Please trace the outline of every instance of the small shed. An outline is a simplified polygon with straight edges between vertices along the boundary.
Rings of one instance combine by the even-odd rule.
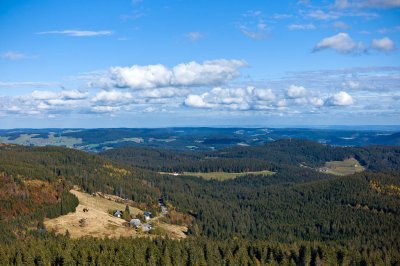
[[[167,207],[163,206],[161,206],[161,211],[163,214],[167,214],[168,212],[168,211]]]
[[[118,210],[115,210],[113,215],[118,218],[121,218],[122,216],[122,211]]]
[[[131,221],[129,223],[131,227],[135,227],[136,229],[141,225],[141,221],[138,219],[131,219]]]
[[[143,214],[146,221],[149,221],[151,219],[152,213],[147,211],[146,210]]]
[[[147,223],[143,224],[142,225],[142,232],[147,232],[151,230],[152,229],[152,225]]]

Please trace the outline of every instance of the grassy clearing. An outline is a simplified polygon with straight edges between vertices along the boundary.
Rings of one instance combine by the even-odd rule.
[[[39,135],[37,134],[22,134],[17,138],[9,141],[9,137],[0,137],[0,142],[6,143],[10,143],[30,146],[28,145],[41,146],[59,146],[74,147],[74,146],[82,143],[82,139],[73,138],[69,137],[57,136],[53,133],[49,133],[47,137],[48,138],[34,138]]]
[[[99,195],[93,196],[74,189],[69,191],[79,198],[79,204],[77,207],[75,212],[52,219],[47,219],[44,223],[46,227],[49,231],[54,231],[59,234],[65,234],[67,230],[70,234],[71,238],[78,238],[90,236],[99,238],[110,237],[108,238],[129,237],[148,237],[151,235],[138,232],[127,226],[126,220],[121,219],[113,216],[108,213],[109,210],[125,210],[126,205],[112,200],[115,196],[103,195],[107,198],[100,197]],[[182,238],[186,237],[187,227],[158,223],[156,217],[153,222],[157,222],[157,225],[152,224],[155,229],[158,225],[165,230],[167,235],[173,238]],[[130,206],[130,213],[136,215],[144,212],[141,210]],[[84,212],[83,209],[88,209],[88,212]],[[80,222],[84,219],[84,223]]]
[[[341,176],[354,174],[355,173],[364,171],[364,169],[357,160],[353,158],[349,158],[342,161],[334,161],[326,162],[324,167],[319,168],[319,171],[335,175]]]
[[[268,176],[274,174],[274,172],[273,172],[265,170],[263,171],[246,172],[238,173],[218,172],[211,172],[207,173],[201,172],[185,172],[177,174],[171,173],[159,172],[162,174],[176,175],[189,176],[193,176],[202,178],[206,180],[213,180],[211,179],[222,181],[236,178],[241,176],[250,175],[263,175]]]

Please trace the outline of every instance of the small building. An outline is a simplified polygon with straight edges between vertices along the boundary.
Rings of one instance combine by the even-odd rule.
[[[152,229],[152,225],[147,223],[143,224],[142,225],[142,232],[147,232],[151,230]]]
[[[152,213],[147,211],[144,212],[144,217],[146,221],[149,221],[151,219]]]
[[[165,204],[164,203],[164,199],[163,198],[159,198],[158,200],[159,206],[164,206]]]
[[[118,210],[115,210],[113,215],[118,218],[121,218],[122,216],[122,211]]]
[[[135,227],[137,230],[141,224],[141,223],[140,219],[131,219],[131,221],[129,223],[131,227]]]
[[[168,212],[168,210],[166,206],[162,205],[161,208],[162,215],[163,214],[167,214]]]

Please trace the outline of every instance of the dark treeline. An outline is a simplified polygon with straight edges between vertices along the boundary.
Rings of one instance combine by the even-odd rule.
[[[101,191],[109,194],[113,194],[139,202],[147,203],[151,205],[156,203],[159,192],[157,188],[146,180],[145,177],[155,175],[154,173],[144,170],[127,167],[122,171],[117,167],[113,167],[108,160],[95,155],[76,150],[57,147],[40,147],[6,146],[0,148],[0,172],[6,173],[10,176],[23,176],[29,179],[33,179],[42,180],[50,182],[58,182],[59,178],[64,178],[69,186],[77,185],[87,192],[90,193],[97,191]]]
[[[231,147],[211,152],[183,152],[164,149],[136,148],[121,148],[109,150],[102,153],[104,157],[133,166],[152,170],[170,172],[181,172],[185,171],[196,172],[200,171],[205,172],[221,171],[230,172],[238,172],[268,170],[276,170],[283,165],[292,165],[297,166],[300,164],[307,167],[319,167],[328,161],[341,160],[352,157],[356,158],[364,166],[373,171],[400,171],[400,148],[387,146],[353,147],[336,147],[309,141],[296,139],[283,139],[260,146],[240,147]]]
[[[0,245],[0,260],[2,265],[145,265],[176,266],[183,265],[236,265],[240,266],[251,265],[377,265],[396,265],[400,258],[396,255],[365,247],[358,250],[353,250],[346,247],[339,247],[330,244],[302,242],[290,245],[260,241],[235,240],[229,241],[212,241],[204,239],[178,241],[158,238],[153,240],[145,238],[140,239],[122,238],[117,240],[113,239],[90,239],[71,240],[64,236],[52,237],[43,239],[31,240],[24,242],[16,242],[10,245]]]

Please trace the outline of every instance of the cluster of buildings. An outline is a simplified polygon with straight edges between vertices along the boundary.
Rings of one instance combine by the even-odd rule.
[[[141,219],[135,218],[130,220],[129,225],[137,230],[141,227],[142,232],[147,232],[151,230],[152,228],[151,221],[150,221],[152,217],[152,213],[148,211],[144,211],[143,214],[143,218],[144,216],[145,223],[142,223]],[[161,215],[164,216],[168,213],[168,210],[166,206],[163,198],[159,198],[158,203],[161,211]],[[123,211],[119,210],[115,210],[113,213],[114,216],[118,218],[122,218],[123,216]]]

